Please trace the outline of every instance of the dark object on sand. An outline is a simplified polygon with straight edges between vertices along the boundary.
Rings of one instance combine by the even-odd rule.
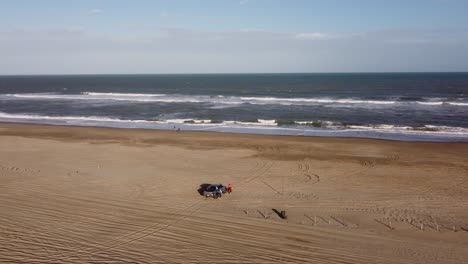
[[[281,211],[281,218],[283,219],[287,219],[286,212],[287,211]]]
[[[202,184],[199,189],[198,192],[202,195],[206,197],[209,197],[218,198],[222,196],[222,194],[227,192],[227,187],[222,184]]]
[[[280,213],[277,209],[272,209],[272,211],[276,213],[281,219],[287,219],[286,211],[282,210]]]

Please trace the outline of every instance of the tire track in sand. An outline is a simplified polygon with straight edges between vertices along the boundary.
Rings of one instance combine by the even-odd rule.
[[[96,255],[125,245],[142,239],[150,235],[152,235],[165,229],[181,221],[186,217],[191,215],[198,211],[202,207],[200,206],[191,211],[187,214],[183,214],[185,212],[205,201],[204,200],[200,200],[181,210],[176,214],[182,214],[174,219],[169,219],[165,221],[170,223],[157,223],[138,230],[114,239],[109,240],[103,243],[96,244],[103,247],[100,249],[90,248],[76,251],[71,254],[62,254],[54,256],[47,263],[67,260],[73,257],[81,257],[87,255]],[[166,259],[160,259],[166,262],[171,262]],[[137,237],[131,238],[136,235],[138,235]],[[157,228],[162,225],[164,226]]]
[[[97,250],[92,249],[84,250],[80,250],[76,251],[73,255],[64,256],[64,253],[58,256],[54,256],[53,259],[48,262],[49,263],[53,261],[61,261],[69,259],[72,257],[80,257],[84,255],[94,255],[108,251],[142,239],[146,237],[160,232],[192,215],[202,208],[201,206],[196,207],[198,205],[205,200],[200,200],[185,208],[178,212],[178,214],[182,214],[181,216],[171,220],[166,220],[171,222],[159,228],[156,228],[164,224],[162,223],[158,223],[144,228],[114,239],[98,244],[105,247],[101,249]],[[274,163],[270,162],[262,161],[260,165],[256,164],[254,168],[250,170],[250,172],[242,181],[238,186],[242,186],[243,184],[248,183],[262,176],[272,167]],[[194,207],[196,208],[187,214],[183,213]],[[140,235],[134,238],[131,238],[134,235]],[[130,239],[123,241],[121,241],[129,237]],[[158,229],[151,230],[155,228]]]
[[[307,162],[303,162],[298,164],[298,170],[300,175],[298,176],[301,176],[305,178],[304,183],[312,184],[316,184],[320,182],[320,176],[317,174],[310,172],[310,166]]]

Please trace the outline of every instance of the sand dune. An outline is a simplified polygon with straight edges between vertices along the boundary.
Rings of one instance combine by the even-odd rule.
[[[24,125],[2,123],[0,127],[0,263],[186,263],[190,262],[233,263],[466,263],[468,253],[468,143],[415,143],[360,139],[300,137],[228,134],[224,133],[159,131]],[[203,183],[233,183],[234,192],[217,200],[200,196],[196,189]],[[272,209],[287,211],[287,220],[281,219]]]

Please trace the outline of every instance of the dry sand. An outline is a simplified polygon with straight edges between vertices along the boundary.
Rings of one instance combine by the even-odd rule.
[[[468,143],[416,143],[361,139],[247,135],[219,133],[159,131],[26,125],[2,123],[0,127],[0,263],[186,263],[190,262],[229,263],[468,263]],[[217,200],[200,196],[196,189],[203,183],[233,183],[234,192]],[[280,219],[271,209],[286,210],[287,220]]]

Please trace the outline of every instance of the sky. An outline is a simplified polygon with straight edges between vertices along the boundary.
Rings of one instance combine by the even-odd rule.
[[[468,70],[468,0],[462,0],[289,0],[184,0],[161,1],[155,0],[79,0],[0,0],[0,75],[35,74],[93,74],[198,73],[257,73],[298,72],[464,72]]]

